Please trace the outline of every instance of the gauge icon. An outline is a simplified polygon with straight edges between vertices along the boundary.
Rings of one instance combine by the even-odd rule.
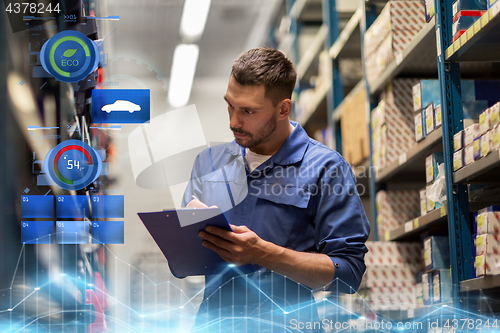
[[[76,140],[68,140],[59,144],[51,150],[50,150],[45,159],[44,164],[47,176],[55,183],[62,188],[68,190],[77,190],[85,188],[97,179],[101,172],[102,166],[102,161],[99,155],[94,149],[84,142]]]
[[[44,69],[58,80],[69,83],[81,81],[91,73],[96,70],[99,62],[99,51],[97,45],[91,40],[83,34],[77,31],[67,30],[57,34],[44,43],[40,53],[40,60]]]

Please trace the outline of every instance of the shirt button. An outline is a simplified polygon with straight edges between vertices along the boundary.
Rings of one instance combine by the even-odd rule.
[[[333,265],[337,268],[340,266],[338,265],[340,264],[336,263]]]

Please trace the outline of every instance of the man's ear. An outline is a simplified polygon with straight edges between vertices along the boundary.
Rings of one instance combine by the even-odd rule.
[[[289,116],[290,115],[293,108],[293,104],[291,100],[289,99],[285,99],[280,102],[280,106],[279,117],[281,118],[285,118]]]

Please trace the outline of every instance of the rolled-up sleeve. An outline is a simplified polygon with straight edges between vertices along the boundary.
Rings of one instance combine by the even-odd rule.
[[[367,251],[365,243],[368,238],[370,227],[357,190],[354,175],[348,163],[342,159],[331,167],[323,177],[321,186],[322,190],[317,209],[315,221],[315,241],[317,249],[331,258],[335,268],[335,277],[328,290],[346,293],[353,293],[357,291],[366,268],[364,261],[364,256]]]

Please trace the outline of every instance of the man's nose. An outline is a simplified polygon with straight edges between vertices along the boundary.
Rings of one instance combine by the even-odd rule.
[[[242,122],[238,111],[236,110],[235,110],[229,114],[230,118],[230,127],[233,128],[241,128],[242,126]]]

